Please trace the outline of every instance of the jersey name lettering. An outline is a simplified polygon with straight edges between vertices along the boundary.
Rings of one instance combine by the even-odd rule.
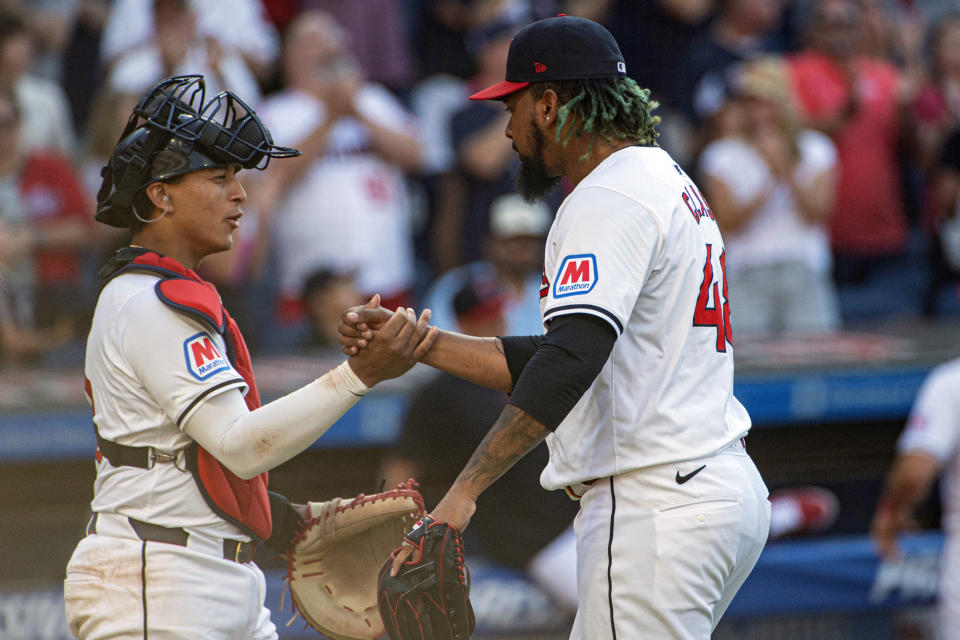
[[[695,185],[691,184],[686,187],[681,195],[683,201],[698,224],[701,218],[705,216],[713,220],[716,217]]]
[[[594,254],[579,254],[565,257],[562,261],[555,280],[554,293],[555,298],[586,293],[593,289],[597,281],[597,273],[596,258]]]
[[[198,380],[203,380],[219,372],[230,368],[228,361],[220,353],[208,334],[204,333],[198,333],[184,341],[184,353],[188,372]]]

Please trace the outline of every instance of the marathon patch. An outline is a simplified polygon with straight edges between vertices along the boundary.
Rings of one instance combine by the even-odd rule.
[[[567,256],[562,260],[554,280],[553,297],[560,298],[575,295],[584,294],[592,290],[596,284],[598,276],[596,258],[594,254],[578,254]]]
[[[184,353],[188,372],[198,380],[204,380],[219,372],[231,369],[230,363],[220,352],[210,336],[205,331],[192,336],[184,341]]]

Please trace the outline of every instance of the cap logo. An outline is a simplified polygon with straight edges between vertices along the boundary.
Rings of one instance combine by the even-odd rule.
[[[626,73],[626,66],[624,62],[618,60],[617,65],[617,71],[620,73]]]
[[[547,66],[546,65],[539,62],[534,62],[534,68],[536,73],[541,73],[546,71],[547,70]]]

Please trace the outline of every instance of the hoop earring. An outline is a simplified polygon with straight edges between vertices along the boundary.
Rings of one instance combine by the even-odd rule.
[[[131,205],[131,207],[134,217],[142,223],[147,224],[155,222],[159,220],[165,216],[169,211],[170,209],[164,208],[161,215],[156,218],[152,219],[145,219],[138,213],[135,205]]]

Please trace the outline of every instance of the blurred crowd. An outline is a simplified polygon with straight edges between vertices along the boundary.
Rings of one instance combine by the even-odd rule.
[[[561,12],[591,18],[606,25],[621,44],[629,73],[659,101],[660,144],[695,176],[724,233],[733,326],[737,336],[827,332],[899,317],[939,316],[960,313],[960,12],[950,0],[274,0],[0,0],[0,363],[73,363],[80,357],[104,256],[127,241],[123,233],[92,222],[101,170],[139,96],[169,74],[202,73],[211,92],[230,88],[257,110],[278,143],[303,150],[302,158],[241,176],[249,195],[233,249],[205,262],[203,275],[215,283],[257,353],[336,348],[335,325],[342,309],[379,292],[386,306],[431,306],[440,325],[458,329],[454,297],[479,275],[498,290],[509,333],[538,333],[537,301],[544,235],[567,187],[561,185],[545,205],[529,205],[513,194],[518,161],[504,132],[508,116],[497,102],[469,102],[471,91],[502,79],[510,38],[524,23]]]

